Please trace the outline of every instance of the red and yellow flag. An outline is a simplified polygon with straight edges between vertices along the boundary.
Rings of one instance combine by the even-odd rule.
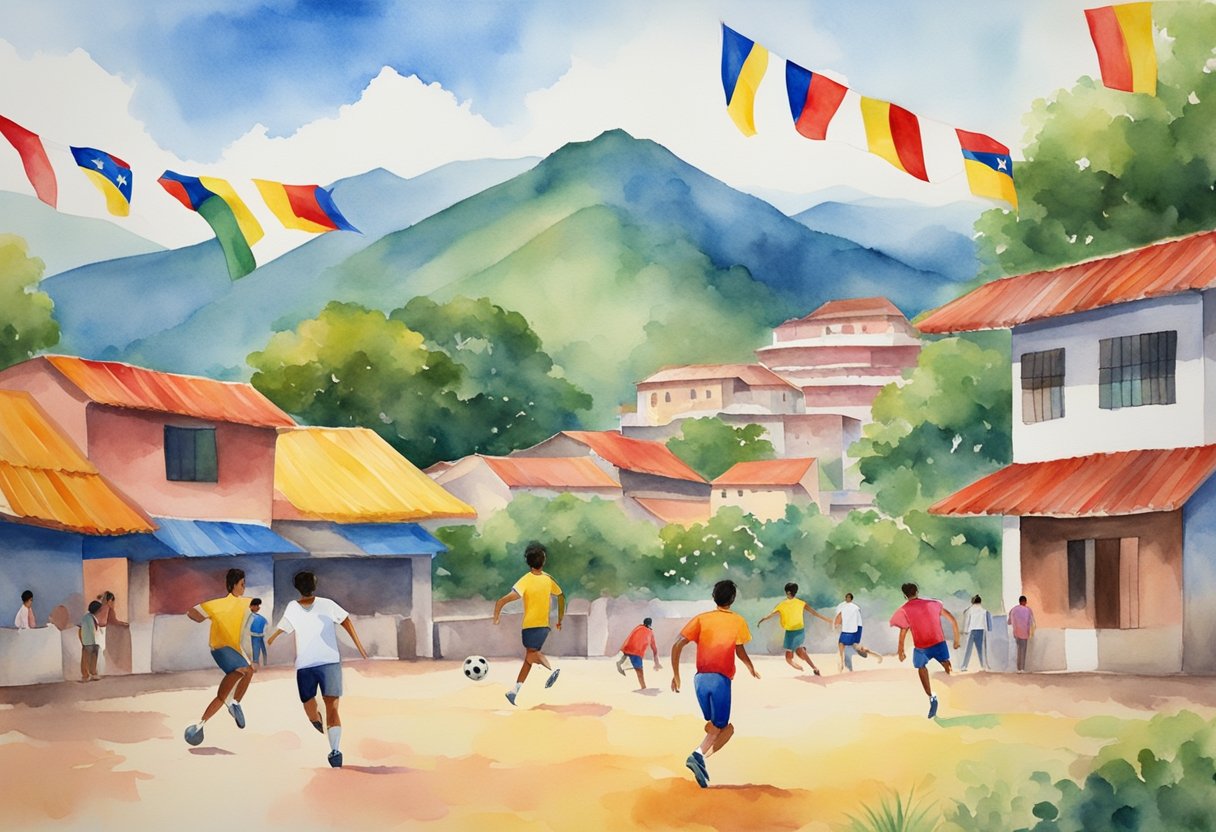
[[[1153,39],[1151,3],[1139,2],[1089,9],[1085,13],[1093,42],[1097,51],[1103,84],[1109,88],[1130,92],[1137,92],[1155,95],[1157,84],[1157,61]]]

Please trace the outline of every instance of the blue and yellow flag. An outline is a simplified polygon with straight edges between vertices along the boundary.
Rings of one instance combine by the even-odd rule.
[[[728,112],[735,124],[745,136],[750,136],[756,133],[754,121],[754,104],[756,92],[767,68],[769,54],[766,48],[743,36],[723,24],[723,44],[721,70]]]
[[[111,215],[122,216],[129,215],[132,192],[132,171],[128,164],[112,154],[92,148],[84,147],[69,147],[76,162],[106,199],[107,209]]]
[[[1004,201],[1016,211],[1019,206],[1013,176],[1013,164],[1008,147],[985,135],[955,128],[959,139],[969,186],[975,196]]]

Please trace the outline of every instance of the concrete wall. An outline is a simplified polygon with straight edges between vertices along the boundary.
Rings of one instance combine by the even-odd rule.
[[[61,633],[57,628],[49,625],[30,630],[0,629],[0,686],[14,686],[59,681],[64,678]]]
[[[1192,292],[1163,298],[1127,303],[1014,328],[1012,337],[1013,411],[1013,462],[1027,462],[1146,447],[1182,447],[1203,445],[1214,432],[1205,413],[1205,380],[1203,298]],[[1177,331],[1176,404],[1099,409],[1099,339],[1170,330]],[[1024,353],[1065,348],[1064,417],[1032,424],[1023,423],[1021,384],[1021,357]]]
[[[524,651],[521,640],[522,613],[509,614],[504,613],[495,627],[489,614],[474,616],[437,616],[434,620],[434,649],[437,658],[460,659],[470,655],[480,655],[493,658],[522,658]],[[549,656],[587,656],[588,613],[567,613],[561,630],[552,629],[542,651]]]

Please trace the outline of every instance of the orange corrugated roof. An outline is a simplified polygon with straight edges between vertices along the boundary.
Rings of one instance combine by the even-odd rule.
[[[586,488],[620,488],[619,484],[588,457],[494,457],[486,456],[482,458],[495,474],[509,487],[525,487],[567,489]]]
[[[97,403],[118,407],[181,414],[209,420],[267,427],[289,426],[295,424],[292,419],[249,384],[217,381],[212,379],[156,371],[117,362],[88,360],[70,356],[51,355],[43,357],[87,397]]]
[[[1006,515],[1063,517],[1111,516],[1175,510],[1181,507],[1216,469],[1216,445],[1172,449],[1114,452],[1033,463],[1015,463],[987,476],[933,505],[929,512],[942,515]]]
[[[791,458],[773,460],[751,461],[737,463],[717,478],[712,481],[713,485],[748,486],[769,486],[773,485],[790,486],[799,484],[815,462],[815,458]]]
[[[895,315],[903,317],[903,313],[887,298],[880,296],[873,297],[827,301],[800,321],[864,317],[874,315]]]
[[[297,427],[280,431],[277,438],[275,460],[275,487],[297,511],[308,517],[342,523],[379,522],[410,522],[426,519],[477,516],[474,509],[448,492],[400,454],[374,431],[364,428]]]
[[[607,431],[564,431],[565,435],[585,445],[606,461],[620,469],[677,479],[701,482],[706,481],[676,456],[663,443],[626,437],[618,433]]]
[[[937,333],[1009,328],[1031,321],[1055,317],[1121,303],[1211,288],[1216,284],[1216,232],[1205,232],[1111,256],[1056,269],[1007,278],[986,284],[932,312],[916,325],[922,332]]]
[[[711,518],[709,500],[698,501],[655,498],[634,497],[635,502],[653,516],[666,523],[681,525],[686,527],[699,523],[705,523]]]
[[[766,367],[756,364],[712,364],[708,365],[690,365],[666,368],[659,371],[638,383],[639,386],[649,384],[728,379],[737,378],[750,386],[776,386],[798,388]]]
[[[113,490],[87,459],[59,430],[28,393],[0,390],[0,513],[24,523],[86,534],[118,534],[153,531],[154,526],[141,512]]]

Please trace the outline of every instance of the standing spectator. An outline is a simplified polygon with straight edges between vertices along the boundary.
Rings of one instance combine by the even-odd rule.
[[[250,603],[250,609],[251,615],[249,627],[251,639],[252,662],[259,666],[265,666],[266,662],[267,652],[265,633],[267,622],[266,618],[260,615],[260,609],[262,602],[260,598],[254,598]]]
[[[82,682],[94,681],[101,679],[97,672],[99,647],[97,640],[98,626],[97,615],[102,608],[101,601],[94,600],[89,604],[87,613],[80,619],[78,635],[82,646],[81,663]]]
[[[1021,673],[1025,671],[1026,656],[1029,639],[1033,636],[1036,626],[1033,611],[1027,606],[1027,599],[1025,595],[1019,596],[1018,603],[1010,612],[1008,617],[1017,648],[1017,658],[1016,662],[1017,672]]]
[[[985,634],[990,628],[990,615],[982,605],[981,595],[974,595],[971,605],[964,614],[963,628],[969,634],[961,670],[966,672],[974,646],[980,666],[984,669],[989,669],[985,647]]]
[[[108,673],[113,671],[111,664],[113,660],[109,646],[109,633],[108,626],[112,623],[120,624],[124,623],[118,619],[115,607],[116,597],[112,591],[106,590],[96,596],[96,601],[102,605],[96,617],[98,628],[97,640],[100,654],[105,657]]]
[[[33,595],[32,591],[27,589],[21,594],[22,605],[17,612],[14,622],[14,626],[18,629],[34,629],[37,625],[32,607]]]

